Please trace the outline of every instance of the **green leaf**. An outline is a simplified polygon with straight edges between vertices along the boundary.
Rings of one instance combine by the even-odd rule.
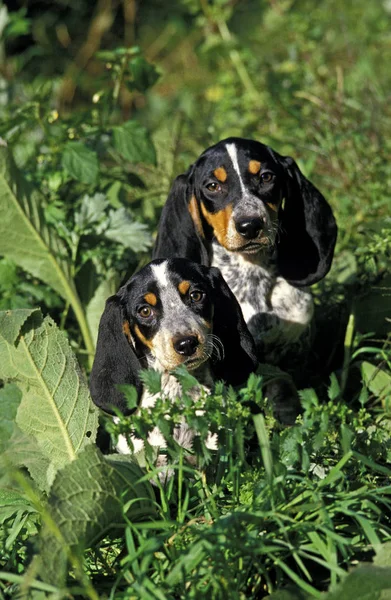
[[[127,160],[133,163],[138,163],[140,162],[156,164],[156,152],[152,141],[147,129],[135,121],[129,121],[123,125],[113,128],[113,143],[116,150]]]
[[[137,390],[133,385],[125,384],[121,384],[116,387],[124,394],[126,401],[127,407],[131,410],[136,409],[138,404],[138,394]]]
[[[8,384],[2,389],[0,389],[0,452],[3,452],[7,448],[9,440],[14,432],[15,421],[18,408],[22,398],[22,394],[18,387],[14,384]]]
[[[378,567],[391,567],[391,542],[385,542],[381,547],[376,550],[376,554],[373,560],[374,565]]]
[[[385,568],[368,565],[361,565],[348,574],[341,584],[332,592],[326,594],[324,600],[385,600],[391,597],[391,568]]]
[[[16,422],[22,431],[35,438],[43,455],[50,460],[52,473],[69,462],[75,459],[78,452],[95,440],[97,428],[97,409],[92,405],[87,384],[64,333],[57,328],[50,317],[42,318],[40,311],[33,311],[20,330],[20,335],[14,343],[9,343],[4,335],[4,329],[9,332],[10,326],[4,326],[3,314],[0,312],[0,322],[3,326],[0,330],[0,379],[16,382],[23,395],[17,414]],[[7,318],[12,319],[14,313],[7,311]]]
[[[68,298],[70,294],[70,276],[65,248],[61,239],[47,229],[44,223],[43,214],[40,207],[42,203],[40,196],[21,176],[14,164],[9,153],[6,148],[0,146],[0,254],[8,256],[27,271],[47,283],[64,298]]]
[[[190,373],[183,364],[175,369],[174,374],[176,378],[179,382],[184,393],[195,387],[199,387],[199,383],[197,379]]]
[[[82,198],[80,209],[75,214],[75,223],[78,229],[82,232],[90,226],[102,220],[102,217],[106,216],[104,212],[108,204],[108,201],[105,194],[97,193],[92,196],[86,195]]]
[[[153,86],[159,78],[159,74],[155,66],[147,61],[145,58],[138,56],[131,60],[129,64],[129,69],[133,78],[132,82],[130,82],[129,87],[137,90],[143,92]]]
[[[391,398],[391,374],[364,360],[361,364],[361,374],[366,385],[373,394],[377,397],[386,400],[387,398]]]
[[[143,383],[148,390],[152,394],[156,394],[161,393],[161,381],[162,373],[151,369],[145,370],[140,370],[140,377]]]
[[[43,491],[48,492],[54,477],[55,473],[50,457],[44,454],[35,438],[21,431],[19,427],[14,422],[14,431],[8,443],[5,451],[1,456],[1,462],[5,470],[13,472],[15,468],[22,468],[27,469],[31,477],[39,488]]]
[[[104,536],[111,529],[124,526],[124,508],[126,504],[128,518],[133,521],[155,516],[155,495],[149,482],[139,483],[144,474],[135,463],[122,460],[108,459],[94,446],[89,446],[78,458],[59,472],[52,487],[48,502],[48,510],[50,517],[46,518],[46,522],[41,535],[41,577],[46,582],[64,586],[68,560],[72,563],[77,575],[80,575],[83,551]]]
[[[72,306],[80,326],[87,349],[92,356],[94,348],[77,292],[70,271],[70,262],[62,240],[52,231],[47,228],[41,207],[42,201],[40,195],[21,175],[17,169],[7,148],[0,146],[0,255],[6,256],[27,271],[47,284]]]
[[[104,236],[111,240],[119,243],[126,247],[131,249],[135,252],[145,252],[150,246],[152,241],[146,225],[138,222],[133,221],[129,212],[125,207],[118,208],[120,209],[110,211],[109,215],[108,226],[104,232]]]
[[[62,166],[68,173],[71,177],[84,183],[89,185],[93,185],[96,183],[99,172],[99,164],[96,152],[88,148],[83,142],[71,141],[66,144],[62,158]]]
[[[339,383],[337,378],[335,374],[333,372],[330,376],[330,384],[327,391],[328,391],[328,396],[331,401],[335,400],[339,397],[341,392]]]

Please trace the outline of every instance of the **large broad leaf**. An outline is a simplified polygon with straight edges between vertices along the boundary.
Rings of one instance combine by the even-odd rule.
[[[48,470],[50,466],[50,460],[44,456],[40,449],[36,440],[22,432],[16,424],[16,417],[18,409],[22,399],[22,391],[13,383],[4,386],[0,391],[0,470],[7,478],[8,472],[16,467],[22,467],[27,468],[34,480],[40,488],[47,491],[49,487],[48,476]]]
[[[43,318],[39,310],[31,311],[0,311],[0,380],[15,382],[23,395],[16,417],[16,423],[23,432],[35,439],[41,452],[51,462],[47,475],[49,485],[57,469],[75,459],[78,452],[95,440],[97,428],[97,409],[92,405],[87,384],[64,333],[59,330],[50,317]]]
[[[24,269],[46,283],[71,305],[79,322],[87,349],[92,355],[94,348],[81,306],[79,298],[69,270],[69,260],[62,240],[46,226],[41,206],[42,202],[40,195],[22,176],[16,167],[6,147],[0,147],[0,254],[8,257]]]
[[[22,398],[22,393],[15,384],[9,384],[0,390],[0,453],[4,452],[7,448],[9,441],[13,434],[17,411]]]
[[[39,194],[21,175],[14,164],[9,152],[6,148],[0,146],[0,254],[9,257],[20,266],[49,285],[64,298],[69,298],[70,293],[73,293],[72,286],[65,248],[61,239],[46,227],[41,206],[41,199]]]
[[[49,496],[48,513],[41,537],[41,577],[47,582],[64,586],[68,561],[72,563],[77,575],[82,563],[82,552],[106,534],[111,529],[124,526],[124,508],[127,508],[127,517],[133,521],[155,516],[155,495],[149,482],[138,482],[144,474],[137,465],[121,460],[107,460],[95,446],[89,446],[77,459],[58,473]]]

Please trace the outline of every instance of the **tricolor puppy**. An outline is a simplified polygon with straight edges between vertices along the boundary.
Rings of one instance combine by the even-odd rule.
[[[100,407],[110,413],[115,406],[125,414],[130,413],[123,395],[117,388],[117,384],[134,384],[138,390],[141,406],[152,406],[156,399],[143,389],[139,374],[140,368],[153,368],[163,373],[163,392],[170,397],[175,397],[180,391],[178,381],[169,373],[176,367],[183,364],[192,372],[202,386],[210,389],[215,379],[221,379],[229,384],[236,385],[243,383],[256,366],[255,346],[246,326],[239,304],[225,282],[218,269],[199,265],[182,258],[174,258],[167,260],[155,260],[138,272],[113,296],[108,299],[100,323],[96,353],[90,380],[90,388],[93,401]],[[175,439],[182,446],[191,447],[192,434],[184,424],[175,431]],[[157,431],[154,439],[149,440],[152,445],[165,445]],[[128,452],[128,448],[120,446],[119,451]]]
[[[331,209],[323,196],[311,182],[305,178],[292,158],[282,156],[262,143],[240,138],[228,138],[206,150],[185,173],[176,178],[161,216],[153,257],[183,256],[204,265],[217,266],[241,305],[244,317],[257,345],[257,351],[262,360],[277,364],[306,331],[313,315],[312,295],[304,288],[322,279],[330,269],[336,240],[337,228]]]

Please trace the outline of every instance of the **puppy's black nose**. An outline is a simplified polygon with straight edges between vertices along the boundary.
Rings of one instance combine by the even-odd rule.
[[[178,354],[186,356],[191,356],[195,353],[197,348],[199,344],[198,338],[195,336],[187,336],[185,337],[181,337],[174,341],[173,344],[175,350]]]
[[[251,219],[246,219],[236,222],[235,225],[237,232],[243,237],[250,240],[256,238],[263,227],[263,220],[259,218],[253,218]]]

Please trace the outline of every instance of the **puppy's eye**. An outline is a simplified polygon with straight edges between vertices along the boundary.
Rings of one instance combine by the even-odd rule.
[[[274,177],[275,176],[271,173],[269,172],[265,172],[261,174],[261,178],[264,183],[268,183],[272,181]]]
[[[223,191],[221,185],[215,182],[212,182],[208,184],[207,183],[206,187],[209,191],[215,193]]]
[[[141,306],[143,307],[139,308],[137,312],[140,317],[145,318],[149,318],[152,314],[152,309],[148,306]]]
[[[190,295],[191,301],[194,303],[199,303],[203,299],[205,295],[203,292],[196,290],[195,290],[190,293]]]

